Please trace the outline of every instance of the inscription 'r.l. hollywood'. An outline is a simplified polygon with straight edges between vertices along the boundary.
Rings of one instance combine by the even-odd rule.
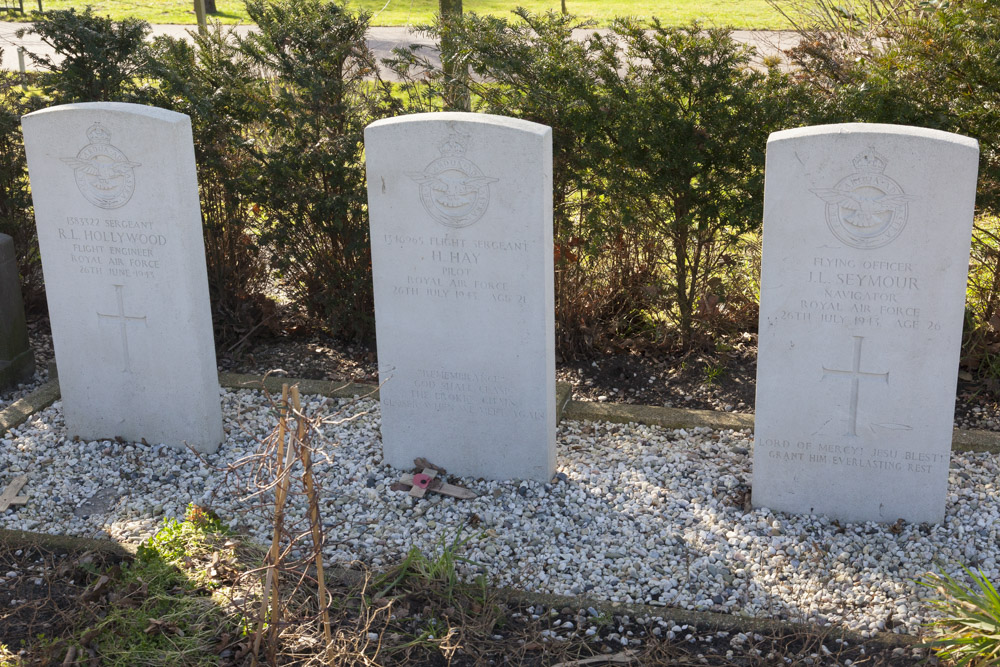
[[[447,227],[458,228],[470,226],[483,217],[490,203],[490,184],[500,180],[484,176],[479,167],[465,157],[469,136],[461,133],[454,122],[449,122],[449,135],[439,147],[441,156],[426,166],[422,172],[408,172],[407,175],[419,185],[420,200],[424,208],[433,219]]]

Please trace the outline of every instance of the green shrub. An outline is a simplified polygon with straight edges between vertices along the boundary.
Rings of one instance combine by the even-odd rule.
[[[768,133],[784,126],[792,116],[784,76],[774,69],[762,73],[750,68],[751,51],[734,43],[725,29],[703,30],[698,24],[683,28],[666,28],[654,21],[651,27],[618,20],[612,34],[624,43],[624,73],[610,61],[602,73],[607,84],[613,149],[607,169],[623,172],[613,183],[621,227],[645,229],[648,259],[655,266],[658,285],[657,307],[674,319],[682,347],[693,346],[699,306],[706,312],[726,281],[727,260],[741,234],[761,228],[764,156]]]
[[[457,58],[476,75],[468,82],[475,110],[527,119],[552,126],[557,343],[563,357],[597,348],[606,337],[659,334],[663,318],[674,322],[675,341],[688,348],[694,344],[700,304],[715,303],[724,295],[732,244],[743,231],[759,228],[764,149],[768,132],[793,121],[794,89],[776,69],[762,74],[749,68],[751,52],[735,45],[724,30],[702,31],[700,26],[675,29],[617,21],[610,35],[594,34],[582,42],[572,39],[575,18],[551,13],[539,17],[518,9],[518,21],[468,14],[461,23],[449,26]],[[406,79],[409,99],[419,99],[427,111],[441,105],[446,77],[425,58],[402,52],[396,67]],[[440,34],[441,24],[426,29],[433,35]]]
[[[253,194],[265,224],[261,238],[273,251],[272,261],[292,297],[324,322],[331,332],[358,339],[371,339],[374,332],[372,285],[363,150],[363,130],[367,124],[389,113],[391,98],[388,87],[378,81],[364,80],[376,74],[376,62],[365,41],[369,15],[351,13],[338,3],[319,0],[247,0],[247,11],[260,29],[241,42],[240,52],[270,78],[261,88],[257,104],[265,121],[250,150],[258,163]]]
[[[216,341],[222,351],[248,344],[253,336],[276,326],[274,304],[267,296],[270,273],[267,248],[259,242],[260,220],[254,209],[256,183],[259,166],[253,148],[264,121],[256,102],[262,86],[257,70],[241,52],[233,32],[216,24],[207,33],[194,35],[191,41],[161,37],[153,43],[158,96],[157,105],[187,114],[191,119],[198,173],[208,276]]]
[[[556,322],[557,347],[564,357],[591,351],[621,330],[627,329],[644,307],[652,278],[652,265],[644,260],[646,242],[644,230],[622,228],[615,214],[615,186],[606,179],[620,174],[606,165],[611,152],[610,117],[613,113],[601,77],[601,68],[621,64],[614,43],[596,33],[582,41],[572,39],[572,29],[584,27],[574,17],[551,13],[537,16],[519,9],[515,20],[469,14],[449,27],[457,60],[467,65],[474,75],[468,82],[474,110],[520,118],[552,127]],[[401,51],[394,67],[404,80],[403,90],[410,105],[429,112],[442,108],[446,93],[444,73],[419,53]],[[442,25],[424,27],[431,36],[439,36]]]
[[[40,108],[40,99],[26,95],[19,74],[0,70],[0,233],[13,236],[25,305],[28,310],[44,310],[44,292],[39,251],[29,188],[20,117]]]
[[[30,27],[19,29],[16,35],[37,34],[41,40],[55,50],[58,58],[42,55],[28,54],[32,61],[45,73],[41,80],[42,89],[51,97],[54,104],[99,101],[141,101],[145,93],[144,87],[148,82],[151,52],[145,40],[151,29],[147,22],[131,18],[116,22],[107,17],[95,16],[89,6],[79,14],[75,9],[50,11],[40,14]]]

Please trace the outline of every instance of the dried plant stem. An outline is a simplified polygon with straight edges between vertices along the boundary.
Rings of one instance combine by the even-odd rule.
[[[278,484],[276,490],[274,526],[272,542],[268,555],[268,564],[257,630],[254,642],[252,665],[258,665],[257,659],[265,621],[267,617],[268,601],[273,595],[271,607],[271,628],[272,640],[276,639],[280,612],[279,595],[279,579],[278,563],[280,556],[280,539],[283,529],[284,505],[289,486],[288,469],[294,449],[290,444],[286,451],[285,443],[286,427],[289,405],[289,386],[283,383],[282,389],[281,410],[277,432],[277,474]]]
[[[305,421],[301,414],[301,410],[298,387],[294,386],[291,391],[293,404],[297,419],[296,439],[301,451],[300,455],[303,465],[303,483],[307,495],[309,507],[309,521],[311,526],[317,579],[319,604],[323,626],[325,642],[328,652],[332,647],[332,639],[328,606],[328,594],[325,584],[322,549],[322,528],[319,516],[319,507],[312,470],[311,449],[305,441],[306,431]]]

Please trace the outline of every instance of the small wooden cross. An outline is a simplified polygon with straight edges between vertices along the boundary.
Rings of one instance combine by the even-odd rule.
[[[422,458],[418,458],[414,460],[418,468],[423,468],[422,472],[411,474],[404,474],[397,483],[392,485],[392,490],[408,490],[411,496],[419,498],[423,497],[428,490],[461,499],[474,499],[478,495],[466,488],[448,484],[436,476],[440,473],[444,473],[444,469],[434,466]]]
[[[18,493],[24,486],[28,479],[26,475],[21,475],[13,479],[7,487],[0,495],[0,512],[6,511],[11,505],[24,505],[28,500],[28,496],[24,495],[19,496]]]

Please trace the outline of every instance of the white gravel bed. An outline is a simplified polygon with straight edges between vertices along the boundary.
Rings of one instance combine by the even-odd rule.
[[[959,562],[978,567],[994,582],[1000,581],[1000,469],[996,454],[954,454],[945,523],[936,526],[861,524],[840,525],[825,518],[742,510],[751,475],[752,434],[708,429],[670,430],[635,424],[564,422],[558,430],[558,473],[553,483],[458,480],[480,496],[463,502],[433,494],[421,501],[388,488],[402,473],[381,464],[378,403],[372,401],[348,402],[306,396],[305,412],[330,415],[314,445],[329,559],[343,564],[358,559],[376,567],[394,564],[414,545],[430,555],[458,536],[469,539],[461,553],[489,572],[495,582],[537,592],[583,595],[612,602],[632,602],[846,626],[865,635],[882,630],[914,633],[932,614],[922,599],[932,592],[913,582],[939,566],[960,575]],[[210,506],[225,520],[265,542],[270,539],[269,506],[234,489],[223,468],[253,453],[276,422],[268,404],[257,391],[223,391],[227,439],[217,454],[204,458],[162,446],[112,442],[74,442],[66,437],[58,402],[0,439],[0,488],[14,475],[28,473],[30,502],[0,515],[0,527],[135,541],[151,536],[163,517],[181,517],[189,501]],[[292,516],[304,515],[304,497],[293,496]]]

